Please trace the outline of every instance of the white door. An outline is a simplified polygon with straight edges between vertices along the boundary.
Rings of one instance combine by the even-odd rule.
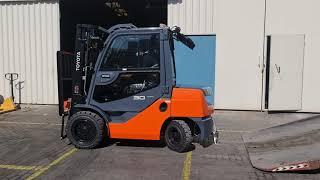
[[[214,0],[214,15],[215,31],[217,36],[216,45],[215,91],[214,104],[216,109],[254,110],[261,110],[262,102],[262,67],[263,55],[264,33],[264,22],[265,0]]]
[[[270,49],[269,84],[269,98],[268,107],[269,111],[299,110],[301,110],[302,106],[302,97],[303,75],[303,69],[304,49],[305,39],[304,35],[271,35]]]

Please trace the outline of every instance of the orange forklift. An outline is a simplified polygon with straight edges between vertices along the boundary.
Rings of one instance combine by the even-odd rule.
[[[131,24],[120,24],[112,27],[108,30],[98,26],[80,24],[77,28],[74,54],[58,51],[59,107],[59,112],[62,117],[61,138],[67,137],[75,147],[83,149],[95,148],[111,139],[148,140],[164,140],[169,149],[178,152],[186,152],[192,143],[198,143],[205,147],[217,142],[218,134],[212,115],[214,111],[213,106],[207,102],[205,96],[212,96],[212,89],[208,88],[180,86],[176,85],[176,78],[174,48],[174,40],[179,41],[191,49],[195,47],[193,41],[181,33],[179,27],[170,28],[164,25],[152,28],[138,28]],[[68,117],[65,129],[64,117]]]

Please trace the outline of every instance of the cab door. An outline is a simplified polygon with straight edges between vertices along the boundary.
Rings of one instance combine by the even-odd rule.
[[[96,73],[94,81],[92,97],[90,101],[90,104],[98,107],[109,114],[112,121],[126,121],[149,106],[163,95],[162,90],[164,86],[164,70],[163,65],[164,59],[162,51],[163,42],[160,39],[160,32],[155,33],[131,34],[122,34],[115,37],[107,46],[107,50],[101,58],[99,64],[96,68]]]

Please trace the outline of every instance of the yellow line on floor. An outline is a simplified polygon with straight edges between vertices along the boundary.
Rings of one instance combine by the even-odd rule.
[[[0,124],[14,124],[29,125],[50,125],[57,126],[61,126],[61,124],[49,123],[39,123],[25,122],[19,122],[9,121],[11,122],[7,121],[0,121]]]
[[[77,150],[78,149],[74,148],[68,151],[64,154],[52,162],[48,165],[43,168],[40,169],[26,179],[27,180],[32,180],[38,177],[42,174],[48,170],[52,167],[56,165],[65,159],[69,156],[76,152]]]
[[[17,170],[39,170],[43,167],[41,166],[26,166],[10,165],[0,165],[0,169],[4,169]]]
[[[218,129],[219,132],[227,132],[231,133],[229,132],[234,133],[250,133],[253,131],[249,131],[235,130],[228,130],[222,129]]]
[[[188,152],[185,159],[184,164],[182,175],[182,180],[189,180],[190,178],[191,169],[192,155],[192,151],[191,151],[189,152]]]

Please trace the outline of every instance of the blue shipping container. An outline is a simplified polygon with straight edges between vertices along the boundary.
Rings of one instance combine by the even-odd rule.
[[[196,46],[193,50],[190,49],[184,45],[180,42],[175,41],[175,52],[176,66],[177,78],[176,80],[178,84],[194,86],[211,87],[214,91],[215,70],[216,36],[214,35],[191,35],[187,37],[189,37],[193,40]],[[214,96],[212,97],[207,97],[208,101],[213,104],[214,100]]]

